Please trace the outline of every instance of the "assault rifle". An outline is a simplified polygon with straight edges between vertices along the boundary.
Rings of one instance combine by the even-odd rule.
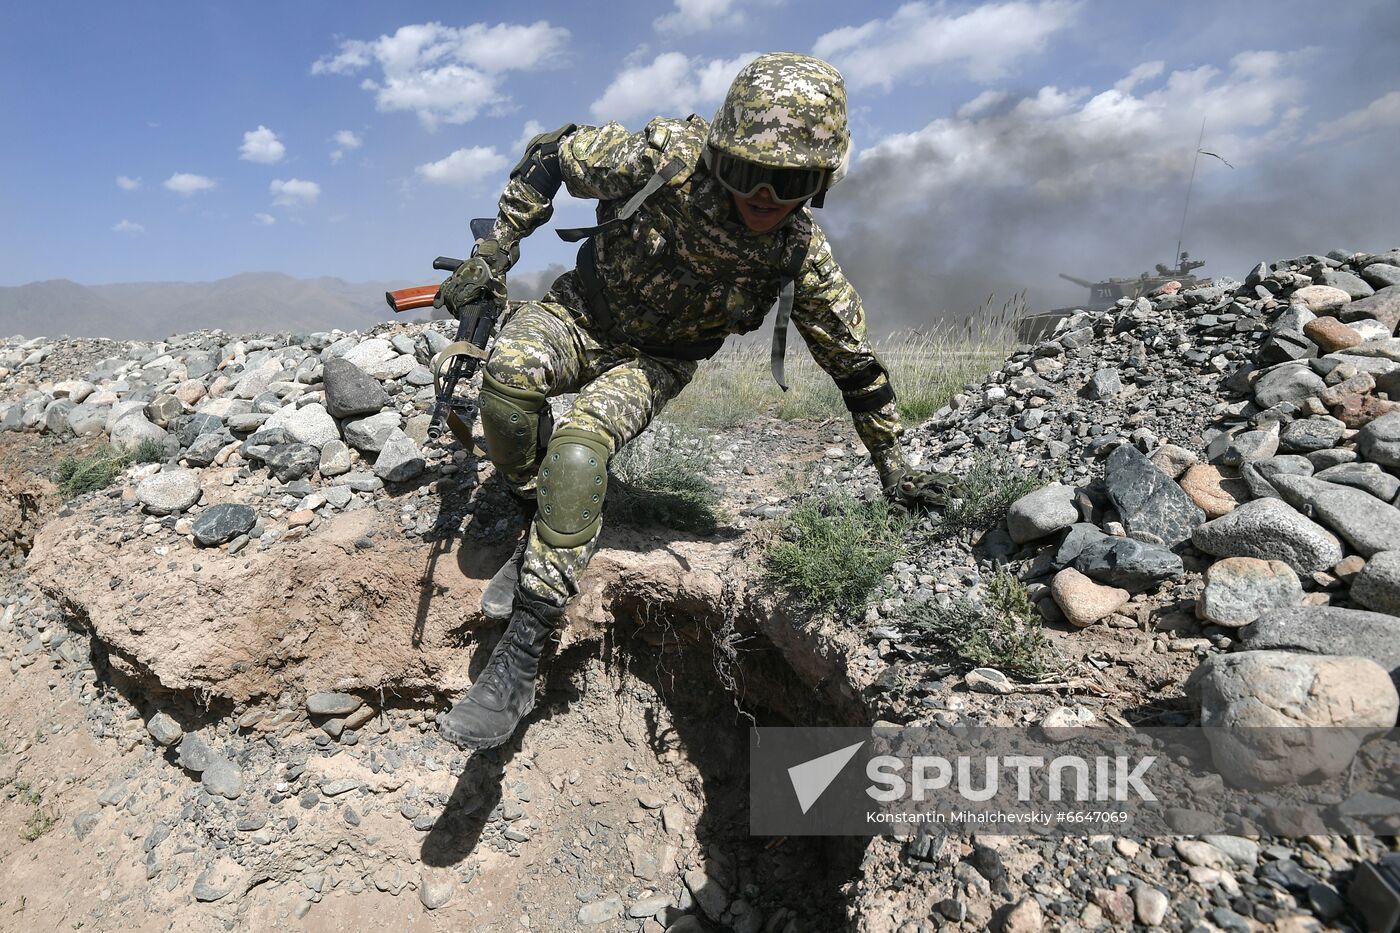
[[[467,450],[473,450],[472,427],[476,412],[475,403],[455,397],[458,385],[469,380],[487,356],[487,347],[505,305],[505,299],[484,289],[476,302],[457,311],[459,325],[454,341],[435,355],[430,362],[437,394],[428,430],[428,439],[433,442],[441,436],[445,428],[449,429]],[[396,313],[432,306],[440,289],[437,284],[386,292],[386,301]],[[493,274],[483,258],[476,256],[463,260],[439,256],[432,263],[434,269],[456,273],[460,270],[474,285],[487,286]],[[493,220],[486,218],[471,220],[471,231],[476,240],[489,237]]]

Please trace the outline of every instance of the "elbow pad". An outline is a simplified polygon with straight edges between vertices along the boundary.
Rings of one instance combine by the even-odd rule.
[[[563,179],[559,156],[559,145],[562,138],[577,128],[576,124],[566,124],[558,129],[537,135],[531,139],[522,158],[511,171],[510,178],[520,177],[532,188],[547,199],[552,199],[562,185]]]

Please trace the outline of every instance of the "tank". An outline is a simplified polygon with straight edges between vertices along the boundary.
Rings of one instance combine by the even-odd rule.
[[[1184,289],[1210,284],[1210,280],[1192,275],[1193,271],[1206,264],[1201,260],[1190,260],[1188,252],[1182,251],[1175,269],[1158,262],[1153,272],[1145,272],[1134,278],[1111,278],[1096,282],[1061,273],[1060,277],[1089,290],[1088,300],[1082,304],[1039,313],[1021,318],[1017,323],[1018,338],[1027,342],[1032,342],[1049,333],[1058,321],[1077,310],[1101,311],[1114,307],[1119,299],[1140,297],[1149,294],[1168,282],[1175,281]]]
[[[1081,307],[1085,310],[1105,310],[1113,306],[1120,298],[1137,298],[1150,293],[1170,281],[1178,281],[1183,289],[1206,284],[1206,280],[1197,277],[1191,272],[1205,264],[1203,260],[1191,260],[1188,253],[1183,251],[1175,268],[1169,268],[1163,263],[1156,264],[1154,272],[1145,272],[1135,278],[1111,278],[1097,282],[1092,282],[1062,273],[1061,278],[1089,289],[1089,301]]]

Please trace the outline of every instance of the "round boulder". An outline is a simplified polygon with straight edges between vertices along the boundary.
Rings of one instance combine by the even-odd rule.
[[[1186,689],[1197,700],[1216,768],[1230,784],[1249,787],[1292,785],[1335,776],[1346,770],[1363,740],[1394,727],[1400,700],[1387,672],[1374,662],[1360,657],[1300,654],[1278,651],[1250,651],[1209,657],[1190,678]]]
[[[1310,285],[1295,291],[1289,299],[1294,303],[1303,305],[1316,314],[1321,314],[1338,309],[1350,303],[1351,297],[1347,292],[1335,287],[1323,285]]]
[[[1376,553],[1365,565],[1352,584],[1351,597],[1356,603],[1379,612],[1400,616],[1400,549]]]
[[[1244,557],[1233,557],[1217,562],[1206,570],[1203,595],[1199,604],[1201,616],[1215,624],[1231,628],[1244,627],[1270,609],[1297,605],[1302,601],[1303,592],[1298,576],[1289,565],[1281,561]]]
[[[1008,529],[1013,540],[1019,544],[1049,536],[1075,523],[1079,517],[1078,510],[1074,502],[1074,489],[1060,484],[1052,484],[1023,496],[1011,505],[1007,517]]]
[[[204,510],[193,523],[192,532],[196,541],[200,546],[209,547],[217,546],[249,532],[256,523],[256,513],[251,507],[241,504],[227,503],[212,506]]]
[[[1202,509],[1208,519],[1218,518],[1232,511],[1240,504],[1250,499],[1249,488],[1234,469],[1220,467],[1210,464],[1196,464],[1188,469],[1179,481],[1183,489],[1195,504]]]
[[[136,496],[148,513],[155,515],[164,515],[183,512],[198,502],[201,492],[199,473],[194,470],[180,468],[154,474],[141,481],[136,488]]]

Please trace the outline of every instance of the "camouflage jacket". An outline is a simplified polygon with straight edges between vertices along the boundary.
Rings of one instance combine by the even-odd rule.
[[[638,343],[697,341],[756,330],[777,299],[783,277],[805,245],[806,254],[796,278],[792,320],[820,367],[838,381],[862,370],[875,359],[860,298],[834,260],[829,243],[807,207],[796,210],[774,231],[761,234],[750,231],[737,213],[731,194],[711,175],[699,157],[707,127],[698,117],[685,121],[657,118],[635,135],[616,122],[599,127],[580,126],[560,140],[560,163],[565,187],[574,197],[599,199],[599,223],[619,214],[622,204],[672,159],[684,160],[685,168],[645,201],[626,226],[595,236],[596,265],[616,328]],[[493,232],[509,255],[520,240],[548,221],[554,211],[551,202],[519,177],[510,180],[501,198]],[[903,429],[893,401],[875,410],[851,414],[857,431],[882,472],[903,464],[899,443]],[[579,310],[586,304],[576,270],[555,281],[549,298]],[[883,374],[864,391],[875,392],[888,381]]]

